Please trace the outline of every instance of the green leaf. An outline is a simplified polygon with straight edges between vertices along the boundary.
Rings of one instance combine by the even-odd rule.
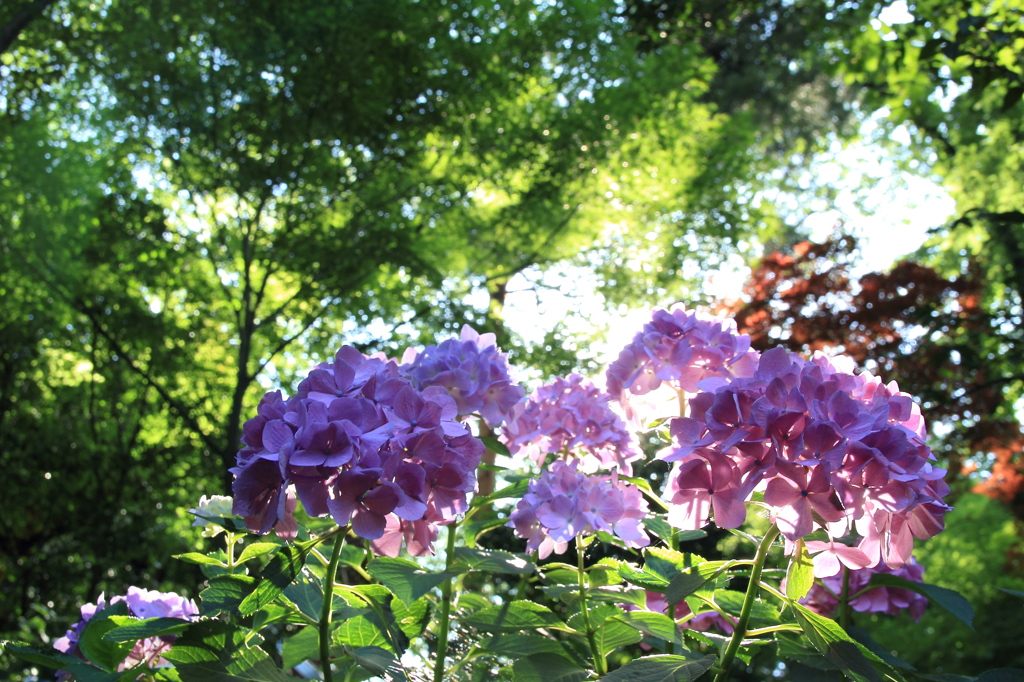
[[[316,626],[308,626],[303,628],[297,633],[284,640],[282,651],[282,660],[284,669],[288,670],[308,659],[319,660],[320,656],[319,645],[319,632]]]
[[[489,450],[499,455],[502,455],[507,457],[511,457],[511,453],[506,445],[493,436],[481,436],[480,439]]]
[[[1012,595],[1017,597],[1024,598],[1024,591],[1013,590],[997,586],[996,589]]]
[[[624,622],[615,618],[610,618],[597,628],[594,634],[595,641],[601,653],[605,656],[621,647],[639,642],[642,638],[642,634],[639,630]]]
[[[248,646],[246,640],[249,632],[237,629],[229,623],[213,620],[195,622],[177,639],[172,649],[163,656],[174,663],[182,679],[191,682],[287,682],[294,680],[280,670],[261,648]]]
[[[835,622],[810,610],[797,602],[790,602],[798,621],[811,643],[848,677],[855,680],[873,682],[881,679],[876,668],[881,669],[894,679],[902,680],[901,676],[890,666],[853,639]]]
[[[517,682],[580,682],[590,676],[589,671],[580,667],[575,663],[556,653],[548,653],[544,652],[518,659],[513,665],[513,679]]]
[[[25,661],[34,664],[57,669],[68,669],[68,666],[77,665],[84,665],[81,659],[59,652],[51,648],[42,649],[22,643],[3,640],[0,644],[4,652],[12,654]]]
[[[488,504],[497,500],[513,498],[514,499],[520,499],[526,492],[531,479],[527,478],[523,478],[495,492],[485,496],[476,496],[471,503],[473,507],[477,507]]]
[[[463,624],[489,632],[512,632],[520,630],[531,630],[541,628],[548,628],[572,631],[559,617],[546,607],[528,601],[514,601],[501,605],[493,605],[462,618]]]
[[[483,571],[491,573],[512,574],[526,574],[536,570],[536,566],[523,555],[497,550],[472,549],[458,546],[455,550],[450,570],[454,573],[460,573],[472,571]]]
[[[323,592],[319,585],[312,582],[292,583],[284,589],[284,594],[304,615],[313,620],[320,620],[323,600]]]
[[[717,575],[732,566],[735,562],[729,561],[712,561],[699,563],[695,566],[681,570],[676,575],[672,577],[665,591],[667,602],[672,606],[697,591]]]
[[[332,640],[334,644],[349,645],[356,648],[370,646],[393,649],[389,640],[389,636],[384,625],[370,607],[360,610],[352,610],[340,615],[332,634]]]
[[[956,591],[930,584],[911,581],[895,575],[882,573],[874,573],[868,587],[880,586],[901,588],[925,596],[973,629],[974,610],[970,603]]]
[[[681,644],[682,640],[678,627],[674,620],[665,614],[647,611],[629,611],[617,617],[647,635],[672,643]]]
[[[429,603],[427,599],[423,598],[417,600],[407,607],[399,598],[393,598],[391,602],[391,609],[396,622],[407,638],[413,639],[422,634],[429,622]]]
[[[803,540],[799,539],[796,548],[788,566],[786,578],[786,594],[790,599],[797,601],[807,595],[813,585],[814,579],[814,566]]]
[[[243,551],[237,560],[238,564],[244,563],[249,560],[276,551],[283,546],[279,544],[270,542],[255,542],[244,547]]]
[[[175,558],[191,564],[218,566],[222,568],[227,568],[227,564],[213,557],[196,552],[192,552],[183,554],[173,555],[173,558]]]
[[[103,635],[103,639],[110,642],[134,642],[145,638],[164,635],[177,634],[183,631],[190,625],[189,621],[177,618],[166,617],[141,620],[127,616],[111,616],[110,620],[116,625]]]
[[[509,633],[496,636],[484,643],[481,648],[489,653],[514,658],[526,657],[544,653],[552,654],[572,660],[576,660],[557,639],[534,634]]]
[[[692,682],[709,670],[717,661],[717,657],[712,655],[696,660],[688,659],[680,656],[668,655],[656,655],[637,659],[630,662],[602,678],[602,682]]]
[[[373,674],[398,682],[404,681],[406,677],[395,655],[379,647],[373,646],[352,648],[345,647],[346,653],[361,666]]]
[[[867,631],[855,626],[851,626],[846,628],[847,633],[855,640],[890,665],[897,668],[908,670],[914,670],[914,666],[901,659],[894,655],[884,647],[874,640]]]
[[[744,593],[734,590],[717,590],[713,594],[714,602],[728,612],[738,617],[742,609],[742,605],[745,597]],[[757,598],[752,605],[751,614],[751,620],[759,621],[763,624],[772,624],[780,622],[781,616],[779,610],[771,604]]]
[[[208,581],[209,586],[199,594],[204,607],[204,612],[213,610],[236,611],[241,603],[256,587],[257,579],[250,576],[236,575],[223,575],[212,578]]]
[[[118,627],[118,623],[111,620],[111,616],[118,615],[127,616],[127,606],[125,602],[120,602],[107,607],[95,615],[88,622],[79,637],[78,644],[79,649],[89,661],[108,671],[114,671],[133,649],[134,641],[130,642],[110,641],[104,639],[104,635]]]
[[[453,577],[456,574],[443,572],[434,573],[423,570],[417,563],[401,558],[379,557],[368,563],[367,570],[374,578],[378,580],[406,605],[410,605],[421,597],[427,594],[435,587]]]
[[[283,593],[285,589],[297,579],[301,572],[312,544],[297,543],[293,545],[284,545],[271,559],[261,573],[255,590],[245,597],[239,606],[239,612],[243,615],[250,615],[271,602]]]

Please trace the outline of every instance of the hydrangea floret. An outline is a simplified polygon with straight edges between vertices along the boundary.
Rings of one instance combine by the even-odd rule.
[[[476,413],[489,424],[498,426],[525,392],[510,383],[506,359],[493,345],[493,335],[478,335],[466,326],[461,338],[408,355],[401,366],[381,355],[367,356],[348,345],[339,350],[332,363],[323,363],[312,370],[289,400],[276,391],[264,395],[256,416],[245,423],[242,440],[245,446],[235,458],[234,509],[252,530],[263,534],[273,529],[283,538],[294,538],[297,528],[293,515],[296,496],[310,516],[332,516],[339,526],[351,525],[354,534],[372,541],[374,552],[396,557],[403,543],[414,557],[433,552],[438,526],[447,524],[468,509],[468,496],[476,489],[476,471],[485,447],[458,418]]]
[[[234,515],[232,511],[233,505],[233,499],[229,496],[214,495],[209,497],[202,495],[197,506],[187,511],[196,517],[192,523],[192,527],[202,527],[201,537],[214,537],[225,530],[223,526],[215,522],[214,519],[230,518]]]
[[[200,612],[194,601],[172,592],[161,592],[132,586],[128,588],[126,596],[116,596],[108,600],[102,592],[96,602],[83,605],[80,610],[81,620],[68,630],[64,636],[56,640],[53,645],[56,650],[86,660],[79,648],[79,639],[89,622],[95,615],[108,607],[122,602],[126,604],[129,616],[140,619],[157,618],[176,618],[188,621],[196,620]],[[170,664],[161,657],[172,647],[176,638],[173,634],[157,637],[151,637],[139,640],[126,657],[117,667],[118,671],[164,667]],[[71,680],[71,675],[62,671],[58,680]]]
[[[882,613],[894,616],[907,612],[915,621],[920,621],[928,604],[928,598],[910,590],[888,586],[868,587],[874,574],[891,574],[919,584],[923,581],[924,567],[913,559],[899,568],[893,568],[883,565],[849,570],[846,589],[850,597],[848,604],[854,611],[866,613]],[[840,606],[840,596],[843,591],[843,575],[835,575],[816,582],[802,602],[816,612],[829,617],[835,617]]]

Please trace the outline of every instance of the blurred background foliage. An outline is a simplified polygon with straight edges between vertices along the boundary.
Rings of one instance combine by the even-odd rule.
[[[465,323],[497,333],[514,360],[538,377],[594,368],[592,344],[564,320],[531,343],[503,314],[510,289],[531,288],[542,302],[560,270],[610,309],[712,302],[704,284],[720,266],[738,258],[752,269],[742,297],[724,305],[759,345],[846,352],[921,399],[957,498],[949,530],[921,549],[928,580],[964,591],[981,613],[973,634],[928,615],[928,638],[897,637],[902,655],[923,670],[966,673],[1000,665],[1019,665],[1020,605],[993,588],[1021,589],[1024,486],[1020,417],[1024,388],[1021,297],[1024,290],[1024,27],[1019,1],[842,2],[830,0],[715,0],[384,1],[12,0],[0,6],[0,463],[0,633],[22,639],[59,636],[81,603],[134,584],[194,593],[202,577],[169,557],[198,543],[184,512],[203,494],[224,493],[242,423],[267,388],[294,386],[294,376],[346,343],[391,354],[454,333]],[[863,272],[855,239],[841,231],[808,243],[807,207],[833,205],[847,190],[814,170],[851,143],[868,145],[904,173],[934,179],[956,200],[956,212],[911,259],[883,272]],[[874,623],[883,642],[900,625]],[[22,674],[5,656],[0,671]]]

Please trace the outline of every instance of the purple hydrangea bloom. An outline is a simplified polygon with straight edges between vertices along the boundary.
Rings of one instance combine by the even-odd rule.
[[[870,613],[883,613],[896,616],[905,611],[918,622],[922,617],[928,602],[926,597],[915,592],[895,587],[878,587],[862,592],[868,586],[873,575],[879,573],[895,575],[914,582],[923,582],[924,567],[911,558],[905,565],[899,568],[891,568],[883,565],[852,570],[849,574],[849,595],[858,595],[850,601],[850,606],[854,611]],[[821,584],[815,583],[810,592],[800,601],[811,609],[823,615],[831,617],[835,616],[839,601],[836,596],[841,594],[843,589],[843,577],[841,572],[835,576],[821,579]]]
[[[541,467],[549,454],[573,454],[580,459],[579,468],[586,472],[594,472],[600,469],[617,471],[627,476],[632,474],[631,462],[643,457],[635,441],[620,417],[610,408],[608,395],[598,390],[593,383],[575,373],[565,378],[558,377],[551,383],[538,388],[527,401],[517,407],[515,418],[508,421],[503,429],[502,438],[512,453],[528,457]]]
[[[116,596],[107,601],[104,594],[100,595],[96,603],[83,605],[80,610],[81,620],[68,630],[65,635],[54,642],[54,648],[63,653],[85,659],[78,647],[78,641],[88,622],[97,614],[113,604],[126,602],[128,615],[139,619],[158,618],[176,618],[188,621],[196,620],[200,613],[194,601],[173,593],[165,593],[132,586],[128,590],[126,596]],[[170,635],[139,640],[124,660],[118,666],[118,671],[137,668],[144,669],[168,666],[168,662],[161,657],[169,650],[177,637]],[[71,680],[69,673],[63,671],[57,676],[61,680]]]
[[[707,523],[712,513],[719,527],[736,528],[745,520],[743,505],[755,491],[763,491],[763,500],[784,537],[792,543],[822,527],[834,539],[849,535],[859,554],[849,563],[873,566],[881,562],[896,569],[909,559],[914,538],[928,538],[941,530],[948,506],[942,501],[949,489],[942,479],[945,472],[932,464],[935,458],[924,441],[924,425],[918,408],[895,382],[886,385],[868,373],[854,374],[852,360],[817,355],[808,362],[778,347],[761,355],[749,376],[705,379],[700,384],[701,391],[689,400],[689,415],[670,422],[674,444],[658,456],[675,464],[666,488],[670,523],[682,528],[697,528]],[[836,568],[844,556],[826,551],[817,561]]]
[[[751,374],[758,354],[750,349],[750,337],[738,333],[734,321],[713,318],[678,306],[669,311],[655,310],[652,319],[621,352],[617,360],[607,370],[607,389],[613,399],[626,400],[628,395],[643,395],[656,389],[665,381],[675,390],[690,393],[696,392],[700,382],[710,378],[726,380]]]
[[[511,380],[506,355],[497,350],[494,334],[479,334],[467,325],[463,327],[460,339],[450,339],[436,346],[429,346],[418,352],[412,349],[406,352],[400,371],[416,388],[422,390],[434,385],[444,388],[455,401],[459,415],[479,414],[491,428],[497,428],[509,415],[514,406],[523,400],[526,392]]]
[[[577,462],[568,463],[558,459],[538,479],[531,480],[527,492],[519,502],[508,523],[519,537],[527,539],[527,551],[538,551],[540,558],[565,551],[570,540],[582,534],[601,531],[617,536],[627,547],[638,548],[647,546],[650,542],[641,522],[648,512],[647,502],[637,488],[618,480],[617,475],[588,475],[577,471]]]
[[[310,516],[332,516],[339,525],[351,525],[353,532],[373,542],[375,550],[396,556],[404,540],[412,554],[432,553],[438,525],[447,524],[468,508],[468,497],[476,488],[476,471],[485,448],[458,419],[460,413],[459,400],[442,387],[430,384],[426,368],[414,364],[403,374],[396,363],[381,356],[367,357],[352,347],[342,347],[332,362],[319,365],[300,383],[296,395],[286,400],[277,392],[268,393],[261,402],[257,416],[247,422],[233,472],[234,512],[244,518],[249,529],[262,534],[274,529],[282,538],[294,538],[298,528],[292,514],[297,498]],[[480,338],[464,333],[460,358],[476,357],[474,367],[493,377],[505,359],[492,345],[476,346]],[[522,390],[493,379],[483,390],[472,410],[487,414],[506,409],[503,395]],[[476,394],[455,392],[464,399]]]

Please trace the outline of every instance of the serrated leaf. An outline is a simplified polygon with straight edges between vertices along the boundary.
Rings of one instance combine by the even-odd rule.
[[[79,659],[52,649],[42,649],[22,643],[3,640],[0,644],[5,652],[12,654],[23,660],[34,664],[57,669],[66,669],[71,665],[80,665],[84,663]]]
[[[681,644],[682,640],[678,627],[673,619],[662,613],[646,611],[629,611],[617,617],[647,635],[672,643]]]
[[[308,626],[303,628],[297,633],[284,640],[282,651],[282,658],[283,666],[287,671],[308,659],[319,660],[320,656],[319,645],[319,630],[314,626]]]
[[[807,595],[813,585],[814,579],[814,566],[802,538],[797,543],[796,548],[787,569],[786,582],[786,594],[791,600],[798,601]]]
[[[93,616],[79,635],[78,648],[89,661],[108,671],[115,671],[118,666],[128,655],[134,647],[134,642],[107,641],[103,636],[119,626],[111,617],[116,615],[127,616],[127,604],[123,601],[108,607]]]
[[[831,662],[851,679],[873,682],[881,679],[876,668],[881,669],[894,679],[903,680],[896,670],[853,639],[835,622],[810,610],[797,602],[790,602],[798,621],[811,643]]]
[[[278,550],[283,546],[279,544],[268,542],[255,542],[244,547],[243,551],[237,560],[237,563],[241,564],[254,558],[265,555]]]
[[[639,630],[624,622],[614,618],[610,618],[597,628],[593,636],[601,654],[605,656],[621,647],[639,642],[642,638],[642,634]]]
[[[925,583],[914,582],[893,574],[875,573],[869,583],[869,587],[877,586],[894,587],[907,590],[925,596],[973,629],[974,610],[970,603],[960,594],[953,590]]]
[[[386,628],[371,608],[362,609],[362,613],[347,613],[340,617],[332,634],[332,643],[342,645],[349,645],[356,648],[370,646],[393,649]]]
[[[418,637],[424,630],[429,622],[429,604],[427,599],[422,598],[417,600],[407,607],[400,599],[394,598],[391,602],[391,609],[396,622],[407,638],[412,639]]]
[[[174,663],[182,679],[192,682],[288,682],[293,679],[278,668],[263,650],[257,647],[249,647],[246,643],[248,632],[235,629],[231,624],[214,620],[193,623],[176,641],[170,651],[164,654],[164,658]]]
[[[513,679],[517,682],[580,682],[588,677],[590,673],[571,661],[555,653],[538,653],[515,661],[513,665]]]
[[[406,559],[385,557],[378,557],[367,564],[367,571],[405,604],[409,605],[428,593],[434,588],[449,579],[454,577],[455,573],[425,571],[417,564]]]
[[[403,682],[406,678],[397,658],[389,652],[379,647],[368,646],[366,647],[350,648],[346,647],[346,652],[361,666],[373,674],[385,677],[396,682]]]
[[[481,648],[492,654],[507,656],[511,658],[521,658],[543,653],[553,654],[576,661],[575,657],[558,641],[550,637],[533,634],[510,633],[496,636],[486,642]]]
[[[481,436],[480,439],[489,450],[499,455],[502,455],[507,457],[511,457],[511,454],[507,446],[495,437],[493,436]]]
[[[462,620],[465,625],[489,632],[512,632],[520,630],[532,630],[540,628],[548,628],[572,631],[559,617],[546,607],[528,601],[513,601],[502,605],[493,605],[465,616]]]
[[[454,553],[450,569],[451,573],[460,573],[472,571],[483,571],[491,573],[512,574],[526,574],[536,570],[536,566],[523,555],[516,554],[500,550],[473,549],[464,547],[457,547]]]
[[[230,575],[226,574],[212,578],[208,582],[209,586],[199,594],[204,607],[204,612],[214,610],[235,611],[245,598],[254,590],[257,583],[256,578],[242,575]]]
[[[526,493],[530,479],[524,478],[488,495],[475,497],[472,502],[472,507],[478,507],[502,499],[519,499]]]
[[[196,552],[183,553],[185,554],[172,555],[174,558],[191,564],[215,566],[227,569],[227,564],[213,557]]]
[[[1017,597],[1024,598],[1024,591],[1013,590],[997,586],[996,589]]]
[[[717,656],[709,656],[696,660],[688,659],[680,656],[668,655],[657,655],[636,659],[600,679],[604,682],[692,682],[701,676],[717,662]]]
[[[742,605],[745,597],[743,593],[733,590],[716,590],[713,594],[714,601],[724,610],[738,617],[742,609]],[[779,610],[772,605],[756,598],[751,607],[751,619],[766,624],[778,623],[781,617]]]
[[[244,598],[238,608],[241,615],[251,615],[264,606],[269,604],[283,593],[285,589],[297,579],[301,572],[308,554],[313,545],[309,543],[297,543],[293,545],[284,545],[271,559],[261,572],[257,586],[251,593]]]
[[[323,597],[323,592],[317,584],[310,582],[294,583],[285,588],[284,594],[304,615],[313,620],[318,620],[321,616]]]
[[[190,621],[177,618],[166,617],[141,620],[128,616],[111,616],[110,620],[116,625],[104,635],[102,639],[112,642],[133,642],[150,637],[177,634],[183,631],[190,625]]]
[[[671,579],[665,591],[666,599],[670,606],[672,606],[700,589],[709,581],[733,565],[733,561],[712,561],[710,562],[703,562],[691,567],[680,570]]]

